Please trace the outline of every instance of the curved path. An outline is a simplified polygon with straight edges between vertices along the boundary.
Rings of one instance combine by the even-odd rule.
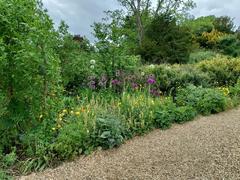
[[[235,180],[240,179],[240,108],[207,117],[201,117],[194,121],[181,125],[174,125],[171,129],[164,131],[156,130],[143,137],[137,137],[127,142],[119,148],[107,151],[99,151],[87,157],[81,157],[73,162],[66,163],[55,169],[49,169],[41,173],[33,174],[29,176],[19,178],[22,180],[102,180],[113,180],[123,179],[130,180],[147,180],[151,179],[162,180],[168,179],[173,180],[202,179],[207,180],[228,179]]]

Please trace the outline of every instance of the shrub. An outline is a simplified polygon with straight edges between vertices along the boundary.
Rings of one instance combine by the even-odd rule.
[[[212,51],[203,50],[199,50],[199,51],[194,52],[190,54],[189,64],[190,63],[196,63],[200,62],[204,60],[209,60],[216,57],[217,55],[218,54]]]
[[[197,86],[204,86],[204,87],[208,86],[210,79],[207,73],[205,73],[198,69],[193,65],[160,65],[158,66],[154,66],[154,68],[148,67],[144,67],[141,71],[145,72],[145,74],[152,74],[156,77],[157,82],[155,86],[161,90],[163,92],[165,92],[170,93],[170,92],[175,90],[179,87],[185,87],[189,84],[193,84]]]
[[[9,176],[7,174],[3,169],[2,171],[0,167],[0,179],[3,180],[10,180],[14,179]]]
[[[220,51],[221,52],[226,55],[229,55],[235,57],[239,57],[240,55],[240,50],[239,45],[240,47],[240,41],[237,37],[236,35],[226,35],[224,36],[218,40],[217,47]]]
[[[155,118],[156,127],[163,129],[165,129],[170,128],[172,123],[176,122],[177,123],[183,123],[192,120],[197,114],[196,110],[192,107],[188,106],[177,107],[176,104],[170,101],[166,104],[163,104],[157,111],[156,109]]]
[[[61,129],[60,128],[59,133],[53,145],[53,149],[54,151],[60,159],[68,159],[80,154],[84,153],[88,153],[88,151],[91,145],[90,144],[90,131],[84,126],[82,122],[78,121],[76,122],[72,122],[66,125]]]
[[[115,117],[105,117],[101,118],[97,118],[96,123],[95,131],[94,135],[95,143],[96,146],[100,146],[105,149],[116,147],[123,143],[124,139],[125,129],[123,125],[119,119]]]
[[[101,114],[105,109],[106,106],[98,99],[94,99],[92,98],[89,100],[84,97],[77,97],[76,99],[70,98],[65,100],[66,105],[67,103],[66,109],[61,110],[58,114],[53,125],[51,125],[51,129],[52,133],[54,133],[56,137],[53,144],[52,148],[53,152],[57,155],[58,158],[63,159],[68,159],[80,154],[89,154],[94,147],[92,136],[92,132],[93,132],[97,114]]]
[[[228,86],[236,84],[237,81],[240,76],[240,59],[238,58],[230,58],[232,59],[225,57],[218,56],[220,57],[217,57],[212,60],[203,61],[198,64],[197,65],[198,69],[204,72],[209,74],[210,80],[210,84],[217,87],[222,86]]]
[[[21,168],[20,170],[24,173],[30,172],[33,171],[39,171],[44,169],[50,165],[51,163],[52,158],[50,152],[51,145],[53,142],[53,138],[54,140],[53,134],[50,130],[50,127],[38,126],[20,135],[20,143],[21,147],[24,151],[23,150],[22,156],[27,157],[27,159],[23,158],[21,164]]]
[[[170,102],[167,102],[163,104],[157,109],[154,116],[155,116],[154,121],[155,119],[155,126],[158,128],[165,129],[170,128],[173,122],[174,122],[175,116],[176,106],[172,101],[168,101]]]
[[[236,106],[240,104],[240,81],[239,79],[236,85],[235,83],[235,86],[230,87],[230,91],[229,94],[232,100],[234,106]]]
[[[16,148],[12,148],[14,149],[9,153],[4,155],[2,152],[1,147],[0,148],[0,179],[3,180],[7,180],[14,179],[12,178],[8,175],[9,173],[7,169],[15,164],[17,159],[16,152]]]
[[[18,139],[18,133],[27,131],[39,123],[39,116],[44,113],[46,114],[52,110],[51,106],[56,97],[51,96],[59,92],[60,72],[59,60],[55,50],[57,38],[52,22],[38,1],[34,0],[22,0],[17,3],[13,0],[7,1],[0,1],[0,33],[1,31],[0,46],[1,51],[0,60],[0,96],[5,95],[4,97],[5,113],[0,112],[0,134],[4,137],[4,141],[7,141],[6,149],[13,144],[16,144]],[[2,139],[1,137],[0,144],[3,144]],[[0,101],[2,101],[2,97],[0,97]]]
[[[240,96],[240,80],[238,80],[238,82],[234,85],[236,86],[231,87],[230,90],[230,96]]]
[[[225,110],[227,104],[226,103],[226,98],[224,95],[220,90],[198,87],[191,85],[184,89],[179,90],[177,94],[176,101],[179,106],[190,106],[196,108],[196,110],[200,113],[204,115],[207,115],[213,113],[217,113],[222,111]]]
[[[182,123],[193,120],[196,116],[197,115],[197,111],[192,107],[188,106],[183,106],[181,107],[177,107],[175,111],[174,110],[175,116],[174,122],[175,121],[177,123]]]
[[[211,49],[216,48],[217,43],[219,39],[225,35],[225,34],[214,29],[210,32],[203,32],[201,38],[199,38],[200,45],[205,48],[209,48]]]

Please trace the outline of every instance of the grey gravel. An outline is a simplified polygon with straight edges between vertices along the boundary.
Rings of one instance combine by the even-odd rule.
[[[19,180],[106,180],[146,180],[150,179],[161,180],[169,179],[174,180],[190,180],[194,179],[199,180],[236,180],[240,179],[240,108],[207,117],[199,117],[194,121],[181,125],[174,125],[171,129],[163,131],[161,130],[156,130],[142,137],[136,137],[128,141],[119,148],[106,151],[100,150],[87,157],[82,156],[72,162],[66,162],[55,169],[48,169],[44,172],[34,173],[28,176],[20,177]]]

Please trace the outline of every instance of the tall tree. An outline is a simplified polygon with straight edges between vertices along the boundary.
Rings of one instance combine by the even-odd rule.
[[[187,63],[189,58],[190,51],[192,46],[191,35],[190,31],[186,28],[178,25],[176,20],[177,19],[173,17],[168,15],[161,15],[155,17],[150,25],[146,28],[146,32],[145,36],[146,36],[143,42],[143,47],[139,48],[139,52],[144,60],[148,63],[154,63],[158,64],[163,63],[168,63],[172,64],[177,63]]]
[[[230,34],[231,32],[232,34],[235,27],[234,25],[233,18],[232,18],[228,16],[223,16],[215,18],[214,25],[215,29],[221,32],[228,33]]]
[[[149,12],[149,9],[151,5],[151,1],[149,0],[118,0],[121,4],[123,6],[132,14],[135,16],[136,20],[136,24],[138,35],[139,46],[143,45],[142,44],[142,41],[144,37],[144,27],[142,17],[143,13]]]
[[[138,36],[138,43],[141,48],[144,37],[145,29],[145,25],[143,19],[145,17],[151,14],[155,16],[162,14],[171,14],[176,15],[184,13],[195,5],[192,0],[157,0],[157,4],[154,8],[151,0],[118,0],[119,3],[128,10],[128,13],[134,16],[136,21],[136,25]]]

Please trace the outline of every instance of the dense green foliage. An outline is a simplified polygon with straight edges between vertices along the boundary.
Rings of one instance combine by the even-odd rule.
[[[55,165],[64,160],[71,159],[81,154],[88,154],[99,148],[106,149],[120,146],[126,140],[134,136],[144,134],[155,128],[168,129],[174,123],[182,123],[192,120],[199,114],[207,115],[220,112],[238,105],[240,101],[240,81],[239,36],[239,32],[234,32],[234,26],[231,18],[210,16],[193,19],[186,19],[186,10],[194,6],[192,0],[176,1],[159,1],[159,6],[155,9],[151,4],[147,5],[150,0],[140,0],[140,9],[131,9],[127,0],[118,1],[127,9],[125,13],[119,10],[106,12],[106,17],[102,22],[94,23],[93,28],[96,41],[93,45],[86,38],[79,35],[73,35],[68,32],[68,27],[63,21],[57,30],[53,28],[53,23],[38,0],[0,0],[0,122],[0,179],[9,179],[9,172],[16,171],[22,173],[42,170],[47,167]]]
[[[0,30],[1,34],[0,47],[1,50],[0,73],[1,78],[0,83],[0,104],[5,107],[1,109],[0,118],[1,145],[6,148],[10,148],[11,144],[12,143],[17,145],[18,141],[15,141],[19,134],[32,128],[40,124],[42,116],[47,117],[54,108],[52,107],[56,101],[59,90],[60,74],[59,60],[54,48],[57,40],[56,32],[54,31],[52,22],[47,15],[42,9],[40,4],[33,0],[28,0],[18,1],[13,0],[9,1],[0,1],[0,10],[1,14],[0,19]]]
[[[223,16],[215,18],[214,22],[213,23],[214,26],[216,30],[217,30],[224,33],[233,33],[234,29],[234,23],[232,18],[227,16]]]
[[[212,51],[206,50],[198,50],[200,49],[196,50],[197,51],[193,52],[190,54],[189,63],[191,63],[191,64],[200,62],[204,60],[211,60],[211,59],[216,57],[217,55],[217,53]]]
[[[189,59],[189,55],[191,50],[192,45],[191,36],[190,32],[185,27],[181,27],[177,25],[176,18],[172,17],[169,15],[160,15],[162,16],[157,16],[152,20],[151,24],[147,27],[143,44],[140,48],[139,52],[144,60],[149,63],[157,63],[155,64],[164,63],[168,63],[172,64],[177,63],[187,63]]]
[[[222,53],[228,55],[235,57],[239,57],[240,55],[240,41],[237,37],[236,35],[227,35],[223,37],[218,40],[217,46]]]
[[[96,142],[95,142],[97,146],[100,146],[106,149],[112,148],[118,146],[123,143],[124,139],[124,133],[125,135],[124,128],[124,127],[119,119],[112,117],[107,117],[103,118],[97,118],[96,123],[96,132],[95,134]]]
[[[196,108],[196,110],[200,113],[204,115],[207,115],[213,113],[217,113],[222,111],[225,110],[227,104],[226,98],[222,92],[217,90],[199,87],[191,86],[189,86],[185,89],[179,90],[177,94],[176,101],[178,105],[183,106],[190,106]]]
[[[215,86],[227,86],[236,84],[240,76],[240,62],[239,58],[233,58],[221,57],[217,57],[211,60],[201,62],[197,65],[200,70],[204,72],[209,74],[210,79],[210,83]]]

